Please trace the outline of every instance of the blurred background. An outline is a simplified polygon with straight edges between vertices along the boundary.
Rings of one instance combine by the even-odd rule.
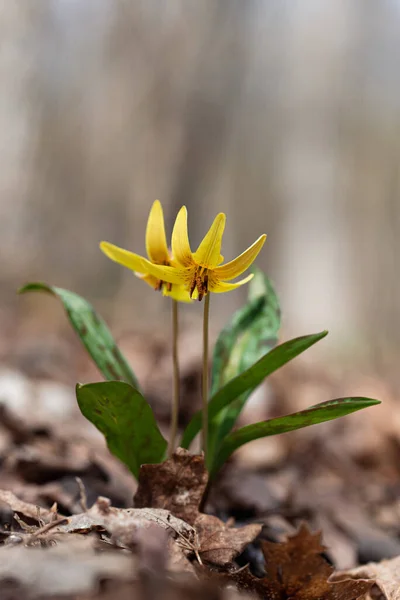
[[[400,70],[400,2],[393,0],[171,0],[162,2],[155,0],[0,0],[0,265],[0,326],[10,335],[32,331],[56,331],[67,323],[55,300],[38,296],[16,298],[15,289],[27,281],[40,280],[73,290],[91,300],[116,330],[168,328],[168,304],[124,269],[109,261],[97,248],[102,239],[143,254],[144,232],[150,206],[156,197],[163,202],[169,233],[179,206],[187,204],[192,245],[199,242],[218,211],[228,213],[223,253],[227,260],[243,250],[265,231],[269,237],[257,262],[274,280],[282,303],[285,335],[299,335],[326,328],[332,333],[323,344],[328,357],[360,359],[384,366],[392,361],[400,349],[400,284],[397,277],[400,245]],[[221,326],[245,297],[245,290],[213,297],[213,327]],[[200,316],[201,306],[194,306],[190,315]]]
[[[52,506],[56,501],[66,515],[79,508],[75,475],[82,477],[92,502],[99,494],[131,507],[133,480],[107,452],[100,434],[81,416],[75,399],[74,384],[102,379],[69,324],[58,300],[38,293],[18,297],[15,290],[28,281],[40,281],[71,290],[87,298],[106,319],[126,357],[132,365],[165,436],[169,430],[171,383],[170,303],[99,251],[101,239],[143,254],[148,213],[155,198],[164,205],[168,238],[179,207],[188,206],[190,239],[194,249],[219,211],[228,214],[222,254],[230,261],[264,232],[269,236],[256,262],[274,281],[283,309],[282,340],[327,329],[330,335],[257,388],[241,417],[241,425],[292,412],[331,398],[363,395],[383,400],[381,405],[334,422],[247,444],[236,455],[229,493],[217,492],[219,510],[230,516],[235,502],[241,515],[285,513],[304,518],[323,533],[339,568],[400,554],[400,429],[398,360],[400,352],[400,0],[0,0],[0,485],[35,505]],[[181,386],[180,426],[200,407],[201,303],[183,307],[180,346]],[[245,288],[211,297],[212,339],[246,298]],[[248,481],[249,470],[261,472],[261,479]],[[362,556],[361,548],[377,550]],[[257,499],[257,510],[247,505]]]

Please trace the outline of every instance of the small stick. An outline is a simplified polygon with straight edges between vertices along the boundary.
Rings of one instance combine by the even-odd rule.
[[[81,478],[77,476],[75,479],[77,483],[79,488],[80,504],[81,507],[83,512],[87,512],[88,508],[87,503],[87,497],[85,488]]]

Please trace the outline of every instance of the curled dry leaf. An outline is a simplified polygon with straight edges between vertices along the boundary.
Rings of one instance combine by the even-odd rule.
[[[168,509],[174,516],[182,519],[194,527],[197,533],[198,543],[198,553],[201,560],[221,566],[231,562],[237,556],[243,552],[244,548],[258,536],[262,529],[262,525],[254,524],[239,528],[229,527],[216,517],[201,513],[199,509],[207,484],[208,477],[204,463],[204,457],[200,455],[192,455],[186,450],[179,448],[171,458],[161,464],[143,465],[140,471],[138,489],[134,499],[135,507],[147,507]]]
[[[50,519],[55,514],[51,511],[23,501],[18,498],[10,491],[0,489],[0,504],[8,506],[11,510],[19,515],[23,518],[37,520],[38,516],[44,520]]]
[[[293,600],[355,600],[367,592],[370,587],[370,582],[350,580],[350,579],[333,582],[328,581],[334,569],[326,561],[322,555],[325,550],[320,541],[320,533],[313,534],[303,525],[298,532],[284,543],[276,543],[263,541],[261,545],[265,560],[265,576],[261,578],[254,577],[248,568],[229,575],[222,575],[223,580],[227,578],[233,580],[240,589],[255,593],[261,598],[268,600],[285,600],[289,598]]]
[[[150,536],[154,538],[158,536],[160,546],[168,557],[166,569],[176,571],[193,571],[191,564],[187,556],[194,553],[198,549],[197,535],[195,529],[184,521],[173,516],[169,511],[162,509],[122,509],[111,507],[106,498],[99,498],[95,505],[86,512],[68,518],[68,523],[57,528],[57,531],[63,531],[67,533],[86,533],[96,531],[108,532],[112,543],[120,547],[137,551],[141,555],[149,555],[151,549],[148,543]],[[163,536],[166,531],[169,536]]]
[[[205,467],[203,456],[190,454],[187,450],[179,448],[171,458],[160,464],[152,464],[142,465],[140,469],[138,489],[134,498],[135,508],[162,508],[168,510],[174,515],[193,525],[199,513],[199,507],[207,485],[208,477]]]
[[[371,563],[346,571],[337,572],[331,578],[332,581],[351,580],[357,582],[361,580],[369,580],[372,587],[372,591],[375,592],[374,588],[378,589],[383,600],[400,600],[400,556],[389,560],[385,560],[379,563]],[[377,593],[374,597],[379,595]]]
[[[229,527],[214,516],[203,514],[199,514],[195,522],[194,526],[197,532],[199,541],[199,553],[202,561],[220,566],[222,566],[233,561],[235,557],[242,553],[245,547],[257,537],[261,533],[262,526],[258,524],[252,524],[238,528]]]

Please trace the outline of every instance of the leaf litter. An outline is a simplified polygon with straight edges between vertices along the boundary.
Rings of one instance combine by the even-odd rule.
[[[207,483],[198,458],[178,454],[173,465],[164,463],[162,472],[150,473],[154,465],[144,467],[132,509],[132,497],[136,487],[127,471],[109,454],[96,433],[85,428],[73,410],[70,419],[59,421],[46,409],[30,409],[31,397],[16,419],[11,405],[3,404],[0,419],[0,484],[6,494],[0,493],[1,565],[12,564],[2,557],[15,555],[15,569],[2,574],[1,593],[5,599],[51,598],[113,598],[233,598],[239,593],[266,598],[311,598],[354,598],[364,587],[371,590],[366,597],[398,598],[400,519],[398,492],[400,431],[395,392],[383,380],[345,374],[330,375],[292,366],[272,377],[265,394],[260,387],[258,410],[266,410],[265,419],[300,409],[326,397],[341,396],[343,388],[362,393],[367,389],[385,401],[375,418],[363,415],[278,438],[260,441],[255,458],[254,445],[245,446],[216,481],[203,512],[200,501]],[[167,427],[165,391],[169,365],[168,351],[159,340],[148,352],[148,363],[161,367],[141,378],[153,398],[157,419]],[[192,358],[182,387],[192,386],[184,401],[180,420],[188,420],[197,408],[198,360]],[[302,532],[303,542],[295,540],[301,522],[307,522],[314,532],[321,528],[326,549]],[[51,584],[27,564],[35,562],[37,572],[43,564],[51,564]],[[80,566],[87,579],[74,588],[71,573]],[[77,366],[85,365],[84,355],[74,347]],[[72,373],[71,380],[87,380],[87,375]],[[137,346],[127,338],[125,353]],[[82,485],[89,509],[82,508]],[[107,571],[106,564],[118,563],[122,566]],[[283,554],[288,559],[285,567],[280,566]],[[374,562],[357,568],[359,562]],[[334,571],[331,561],[341,570]]]

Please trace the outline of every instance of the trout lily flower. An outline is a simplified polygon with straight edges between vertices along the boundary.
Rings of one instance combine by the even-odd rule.
[[[222,264],[224,259],[221,253],[222,238],[224,232],[226,217],[224,213],[219,213],[196,251],[192,253],[189,241],[187,225],[187,210],[184,205],[178,213],[172,233],[172,248],[173,260],[169,266],[151,263],[147,265],[148,272],[158,280],[185,287],[189,292],[190,297],[197,297],[200,301],[208,292],[219,293],[229,292],[248,282],[253,276],[252,274],[237,282],[230,282],[249,268],[259,253],[266,239],[266,234],[262,235],[246,250],[232,261]]]
[[[151,273],[148,267],[150,265],[167,267],[173,263],[170,252],[167,245],[163,212],[162,205],[158,199],[153,204],[149,214],[146,230],[146,249],[149,260],[112,244],[104,241],[100,243],[100,248],[108,258],[134,271],[135,275],[144,281],[154,289],[160,291],[166,296],[170,296],[173,300],[186,302],[190,302],[191,299],[185,286],[171,282],[161,280],[158,276]]]

